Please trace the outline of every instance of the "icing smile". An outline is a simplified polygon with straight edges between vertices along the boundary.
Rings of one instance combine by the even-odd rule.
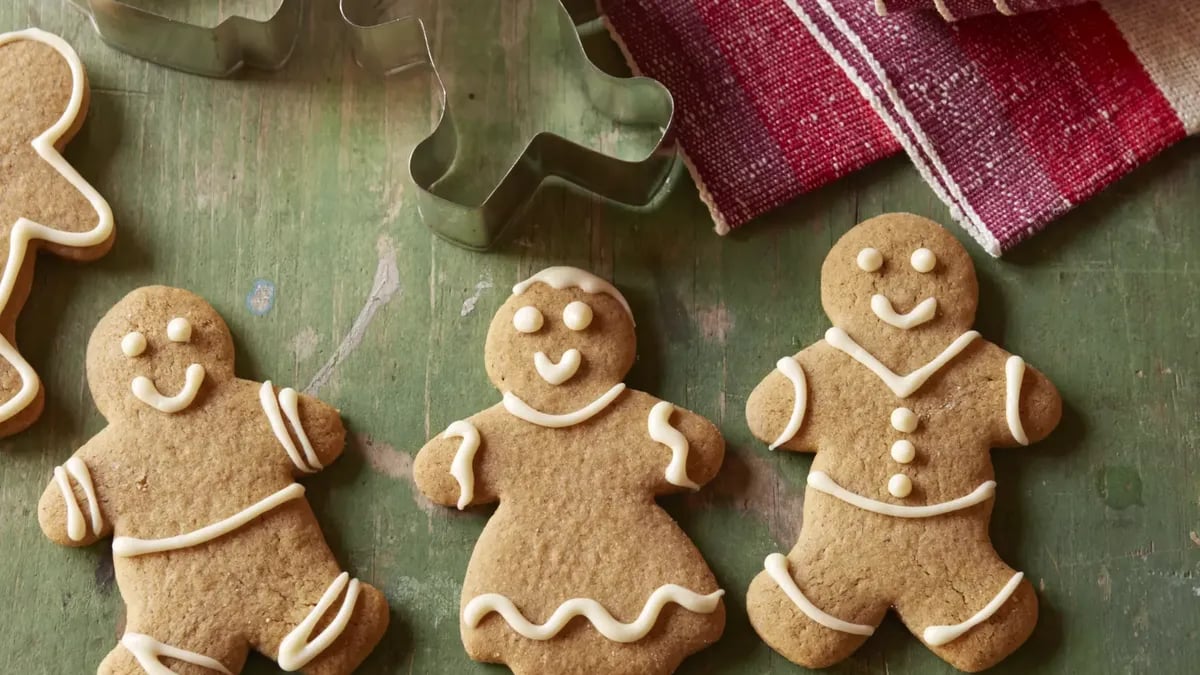
[[[906,314],[900,314],[896,312],[890,299],[883,295],[877,294],[871,298],[871,308],[875,315],[882,321],[896,328],[907,330],[921,325],[933,319],[936,314],[938,304],[936,298],[927,298]]]
[[[188,408],[193,402],[203,382],[206,372],[202,365],[193,362],[186,370],[184,387],[175,395],[170,397],[165,396],[159,392],[156,386],[149,378],[142,376],[135,377],[132,383],[132,392],[137,399],[149,406],[168,414],[180,412]]]
[[[577,373],[582,361],[581,353],[576,349],[572,348],[563,353],[558,363],[554,363],[546,354],[540,351],[534,354],[534,365],[541,378],[551,385],[560,385],[568,381]]]

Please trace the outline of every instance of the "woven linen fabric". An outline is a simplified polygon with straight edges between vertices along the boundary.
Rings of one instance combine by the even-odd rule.
[[[899,152],[900,145],[841,70],[786,8],[770,0],[607,0],[602,3],[608,22],[636,71],[664,83],[677,100],[676,133],[700,192],[722,234],[780,205],[874,161]]]
[[[945,20],[951,21],[997,13],[1012,16],[1023,13],[1039,11],[1083,3],[1090,0],[873,0],[877,14],[884,15],[894,12],[901,12],[919,10],[938,12]]]
[[[663,81],[677,98],[679,138],[720,230],[738,226],[788,200],[902,147],[955,217],[991,255],[999,255],[1187,135],[1200,131],[1200,9],[1172,0],[1106,0],[1014,17],[993,17],[949,24],[933,12],[896,12],[882,18],[867,0],[608,0],[602,4],[631,61],[645,74]],[[847,85],[862,96],[848,96]]]

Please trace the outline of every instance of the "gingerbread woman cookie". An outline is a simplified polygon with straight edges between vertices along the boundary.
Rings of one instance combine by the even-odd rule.
[[[822,668],[846,658],[871,635],[890,607],[934,653],[961,670],[980,671],[1000,661],[1028,639],[1037,620],[1037,601],[1031,584],[999,558],[989,541],[988,528],[996,485],[989,449],[1027,445],[1047,436],[1062,415],[1059,394],[1045,376],[971,330],[979,297],[973,263],[958,241],[937,224],[917,216],[896,214],[872,219],[850,230],[832,249],[822,267],[822,303],[833,324],[823,340],[780,362],[748,398],[747,417],[752,433],[775,448],[816,453],[808,479],[800,540],[787,556],[772,554],[750,587],[747,600],[750,620],[763,639],[792,662]]]
[[[86,366],[92,395],[109,424],[55,472],[39,503],[39,521],[46,536],[64,546],[84,546],[111,535],[115,574],[128,609],[124,637],[98,668],[101,675],[239,673],[251,647],[277,661],[284,670],[326,675],[349,675],[381,639],[390,618],[382,593],[344,573],[327,545],[297,477],[320,471],[342,454],[345,432],[336,409],[294,390],[235,378],[233,338],[221,317],[202,299],[182,289],[148,287],[133,291],[105,315],[90,337]]]
[[[724,441],[718,430],[704,418],[624,385],[622,379],[634,362],[636,346],[633,315],[624,297],[609,283],[577,268],[549,267],[518,286],[492,320],[484,351],[489,379],[503,394],[502,402],[465,420],[456,421],[421,450],[413,468],[418,488],[436,503],[459,507],[500,502],[479,540],[466,573],[461,601],[461,634],[468,653],[475,660],[507,664],[517,674],[567,673],[652,675],[672,672],[684,658],[716,641],[724,630],[725,615],[721,590],[700,552],[653,497],[696,489],[713,478],[723,461]]]
[[[30,292],[36,251],[43,250],[79,261],[97,259],[110,249],[114,239],[113,218],[109,205],[59,153],[82,126],[88,107],[88,85],[84,68],[76,52],[60,37],[35,29],[0,34],[0,159],[0,232],[7,248],[0,277],[0,437],[23,430],[36,420],[43,408],[44,394],[37,374],[15,346],[15,322]]]

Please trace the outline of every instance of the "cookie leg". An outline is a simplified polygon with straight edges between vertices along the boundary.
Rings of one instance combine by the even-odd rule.
[[[897,604],[897,611],[914,633],[941,658],[960,670],[967,672],[976,672],[992,667],[1021,646],[1032,633],[1038,618],[1037,598],[1030,582],[997,559],[992,559],[968,579],[947,579],[944,588],[932,593],[926,592],[902,599]]]
[[[363,662],[384,635],[390,616],[385,597],[378,589],[350,578],[348,573],[342,573],[330,582],[320,598],[295,598],[298,603],[294,615],[301,618],[292,625],[277,623],[265,625],[254,641],[256,647],[276,660],[288,672],[299,670],[307,675],[348,675]]]
[[[835,569],[819,570],[803,561],[794,561],[780,554],[773,554],[765,562],[765,569],[752,582],[747,595],[747,610],[752,625],[761,638],[779,653],[795,663],[810,668],[825,668],[845,659],[865,642],[886,613],[886,605],[877,606],[865,598],[846,598],[847,592],[854,593],[854,584],[826,583],[826,579],[837,579]],[[841,617],[830,614],[835,611],[842,613]]]

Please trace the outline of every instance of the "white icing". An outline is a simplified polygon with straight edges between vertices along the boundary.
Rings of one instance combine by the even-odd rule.
[[[908,330],[923,325],[935,317],[938,304],[936,298],[931,297],[924,300],[906,314],[900,314],[896,312],[890,299],[881,294],[875,294],[871,300],[871,307],[874,314],[882,321],[893,327],[904,330]]]
[[[785,556],[775,552],[766,558],[764,566],[766,571],[785,594],[804,614],[817,623],[829,629],[845,633],[864,636],[871,636],[875,630],[872,626],[852,623],[836,618],[817,607],[805,597],[791,576],[788,568],[789,562]]]
[[[222,663],[210,657],[162,643],[146,635],[137,633],[125,633],[120,642],[134,657],[141,668],[149,675],[174,675],[175,671],[162,664],[161,658],[165,657],[227,675],[233,675]]]
[[[769,450],[774,450],[793,439],[799,431],[806,413],[807,401],[807,386],[806,377],[802,368],[798,361],[791,357],[784,357],[777,362],[777,368],[793,385],[793,409],[788,422],[778,438],[769,446]]]
[[[610,283],[588,272],[577,268],[561,266],[547,268],[537,273],[528,279],[515,285],[513,289],[513,295],[521,295],[536,282],[544,283],[557,290],[561,290],[565,288],[579,288],[589,294],[606,294],[618,301],[624,308],[632,323],[633,319],[632,310],[623,295]]]
[[[903,407],[894,409],[891,414],[890,421],[893,428],[898,431],[905,433],[910,433],[916,430],[918,423],[918,418],[910,409]]]
[[[1020,416],[1020,399],[1025,370],[1025,363],[1021,357],[1013,355],[1007,360],[1005,368],[1006,376],[1006,420],[1013,438],[1020,444],[1024,446],[1029,445],[1029,439],[1024,429]]]
[[[35,152],[85,198],[97,216],[96,227],[85,232],[65,232],[56,230],[20,216],[8,233],[8,253],[0,280],[0,309],[7,307],[22,272],[30,241],[39,240],[66,247],[89,248],[105,242],[113,232],[113,216],[109,204],[60,154],[55,145],[71,130],[84,108],[86,80],[83,64],[72,47],[60,37],[38,29],[25,30],[0,34],[0,46],[22,40],[30,40],[42,43],[54,49],[65,59],[71,74],[71,94],[62,116],[48,129],[30,143]],[[35,401],[41,386],[35,370],[6,337],[0,335],[0,357],[12,366],[21,382],[18,391],[0,405],[0,422],[10,419]]]
[[[260,386],[259,396],[260,404],[267,418],[272,431],[276,438],[298,470],[305,473],[314,473],[323,468],[301,424],[298,409],[298,395],[293,388],[285,388],[279,392],[277,404],[273,384],[268,380]],[[293,441],[281,414],[281,406],[297,436],[300,440],[304,453],[303,457]]]
[[[192,330],[192,325],[186,318],[180,317],[176,317],[169,321],[166,332],[169,340],[179,343],[185,343],[190,341]]]
[[[988,604],[969,619],[956,625],[937,625],[927,627],[923,632],[922,638],[929,646],[942,646],[958,638],[968,631],[984,622],[999,610],[1015,591],[1023,578],[1023,572],[1017,572]]]
[[[675,410],[675,405],[664,401],[653,406],[648,417],[648,432],[651,439],[666,446],[671,450],[672,456],[665,473],[666,480],[673,485],[697,490],[701,487],[689,478],[687,472],[687,462],[690,444],[684,435],[671,425],[670,418]]]
[[[55,481],[61,492],[67,510],[67,534],[72,541],[81,541],[87,533],[82,511],[70,482],[69,478],[74,480],[82,489],[88,502],[91,527],[93,533],[98,535],[105,526],[100,509],[99,503],[90,472],[84,462],[78,458],[70,458],[63,467],[56,467],[53,472]]]
[[[874,272],[881,268],[883,263],[883,257],[880,251],[874,248],[864,248],[857,254],[856,263],[860,269],[867,272]]]
[[[894,474],[889,480],[887,485],[889,493],[894,497],[903,499],[907,497],[911,494],[913,487],[912,481],[908,476],[901,474]]]
[[[612,641],[623,643],[635,642],[645,637],[654,627],[663,608],[668,604],[673,603],[695,613],[709,614],[715,611],[725,591],[719,590],[704,596],[676,584],[666,584],[655,590],[649,597],[637,619],[629,623],[618,622],[598,601],[588,598],[575,598],[562,603],[544,624],[534,624],[527,620],[509,598],[495,593],[483,594],[472,599],[463,610],[463,623],[474,629],[487,614],[499,613],[514,631],[526,638],[534,640],[549,640],[558,634],[574,617],[581,616],[587,618],[600,634]]]
[[[197,546],[231,533],[272,510],[289,501],[303,497],[306,488],[298,484],[291,484],[236,514],[194,531],[166,538],[146,539],[124,536],[115,537],[112,545],[113,555],[117,557],[134,557],[149,554],[183,549]]]
[[[192,404],[202,385],[205,375],[205,369],[201,364],[193,363],[188,366],[185,373],[185,384],[176,395],[168,397],[161,394],[154,383],[148,378],[141,376],[135,377],[131,386],[134,396],[142,402],[164,413],[170,414],[177,413],[186,409]]]
[[[582,356],[578,349],[572,348],[563,353],[558,363],[551,361],[543,352],[539,351],[534,354],[534,365],[540,377],[548,383],[555,386],[560,385],[569,380],[576,374],[582,362]]]
[[[914,461],[916,454],[915,445],[910,441],[902,439],[897,441],[891,446],[890,453],[893,460],[902,464],[908,464]]]
[[[618,383],[604,394],[583,408],[568,413],[558,414],[548,414],[532,408],[512,392],[505,392],[503,398],[503,405],[509,413],[525,421],[541,426],[551,428],[560,428],[572,426],[586,421],[603,410],[617,398],[627,386],[623,383]]]
[[[592,322],[594,315],[592,308],[587,303],[580,301],[573,301],[564,308],[563,315],[564,324],[571,330],[576,331],[581,331],[586,329]]]
[[[279,646],[277,662],[282,669],[289,672],[300,670],[322,653],[343,633],[351,618],[361,589],[359,580],[351,580],[348,573],[342,572],[331,584],[317,603],[301,623],[284,637]],[[336,615],[314,640],[309,641],[309,637],[318,623],[344,589],[346,594]]]
[[[474,498],[474,478],[473,465],[474,457],[481,443],[480,435],[476,427],[469,421],[461,420],[452,423],[442,434],[442,438],[447,439],[457,437],[462,439],[451,464],[450,472],[460,486],[460,494],[457,504],[459,510],[465,509]]]
[[[846,490],[822,471],[811,471],[806,482],[810,487],[839,499],[861,509],[893,517],[908,518],[923,518],[942,515],[970,507],[990,499],[994,494],[996,485],[995,481],[986,481],[968,495],[942,503],[922,506],[903,506],[877,501]]]
[[[960,353],[980,335],[977,331],[968,331],[955,340],[940,354],[927,364],[903,377],[897,375],[875,357],[859,345],[842,329],[835,327],[828,329],[825,335],[826,342],[843,352],[870,370],[888,386],[897,397],[906,398],[920,389],[930,377]]]
[[[134,331],[127,334],[122,338],[120,345],[124,355],[131,358],[141,355],[145,350],[147,346],[147,342],[145,337],[142,333]]]
[[[935,254],[927,248],[919,248],[912,253],[910,263],[915,270],[923,274],[931,272],[936,267],[937,259]]]
[[[544,318],[541,312],[536,307],[530,306],[524,306],[517,310],[514,314],[513,320],[514,328],[521,333],[534,333],[541,329],[544,323]]]

